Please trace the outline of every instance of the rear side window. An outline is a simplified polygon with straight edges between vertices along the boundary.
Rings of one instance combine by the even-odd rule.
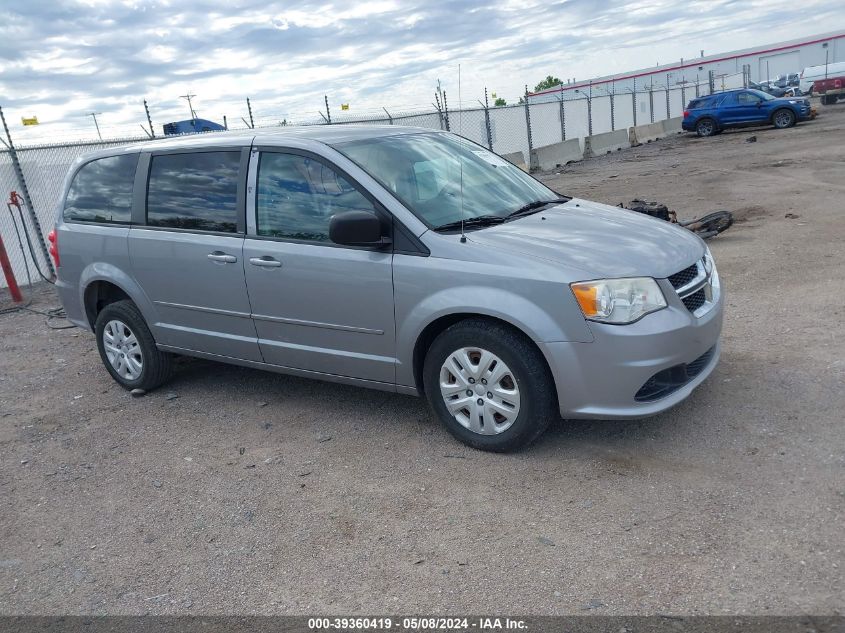
[[[84,165],[76,174],[69,189],[65,202],[63,215],[64,221],[81,221],[126,224],[130,224],[135,173],[139,157],[138,152],[95,160]]]
[[[147,224],[153,226],[233,233],[237,231],[237,192],[240,158],[240,151],[219,151],[152,156],[147,195]]]
[[[374,212],[373,204],[336,171],[319,161],[303,156],[280,153],[261,153],[257,181],[256,218],[258,235],[310,241],[329,242],[329,224],[331,216],[341,212],[356,210]]]

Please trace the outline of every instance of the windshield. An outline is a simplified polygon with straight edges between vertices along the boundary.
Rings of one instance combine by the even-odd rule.
[[[356,163],[392,192],[419,218],[430,227],[437,227],[482,216],[504,217],[532,202],[560,200],[560,196],[502,158],[478,145],[448,133],[427,133],[394,135],[336,144],[335,148]]]

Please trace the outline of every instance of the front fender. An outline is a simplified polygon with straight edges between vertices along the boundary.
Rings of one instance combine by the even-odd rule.
[[[397,339],[397,383],[401,385],[414,385],[413,354],[418,338],[429,325],[444,317],[459,314],[492,317],[508,323],[521,331],[535,342],[563,341],[574,342],[592,342],[594,337],[568,289],[562,288],[559,296],[551,297],[547,286],[539,301],[532,298],[529,280],[527,292],[518,293],[508,289],[474,285],[447,287],[427,295],[412,303],[403,301],[401,296],[397,297],[396,307]]]

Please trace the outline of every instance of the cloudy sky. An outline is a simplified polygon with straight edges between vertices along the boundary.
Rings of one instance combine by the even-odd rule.
[[[350,103],[350,115],[379,111],[383,105],[394,113],[430,107],[438,78],[448,92],[450,107],[457,105],[459,62],[462,70],[462,99],[468,104],[483,96],[484,86],[515,103],[526,82],[531,87],[548,74],[578,80],[697,56],[702,48],[706,55],[845,28],[842,0],[754,1],[532,0],[364,0],[360,2],[274,2],[266,0],[76,1],[50,0],[2,0],[4,17],[0,24],[0,100],[16,141],[97,136],[89,112],[96,112],[104,135],[142,133],[138,125],[146,122],[141,100],[148,99],[158,132],[162,123],[190,117],[187,104],[179,95],[195,93],[194,106],[199,116],[222,122],[225,113],[232,127],[247,116],[245,98],[249,96],[259,122],[315,119],[327,93],[333,112],[340,113],[340,103]],[[42,124],[24,129],[20,117],[35,115]]]

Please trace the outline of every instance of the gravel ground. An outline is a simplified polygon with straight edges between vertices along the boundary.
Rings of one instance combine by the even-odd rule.
[[[681,136],[568,167],[541,177],[563,192],[614,204],[639,197],[665,201],[685,219],[718,208],[734,209],[740,222],[711,243],[728,294],[722,362],[708,381],[674,411],[639,422],[560,421],[531,449],[515,455],[484,454],[459,445],[433,420],[423,400],[184,359],[170,385],[136,400],[112,382],[101,365],[92,335],[77,329],[50,330],[41,315],[22,312],[0,316],[0,614],[112,614],[516,613],[529,614],[842,614],[843,608],[845,353],[845,267],[841,258],[845,232],[845,106],[823,108],[820,119],[786,131],[746,130],[703,140]],[[57,305],[51,290],[41,289],[33,305],[41,310]]]

